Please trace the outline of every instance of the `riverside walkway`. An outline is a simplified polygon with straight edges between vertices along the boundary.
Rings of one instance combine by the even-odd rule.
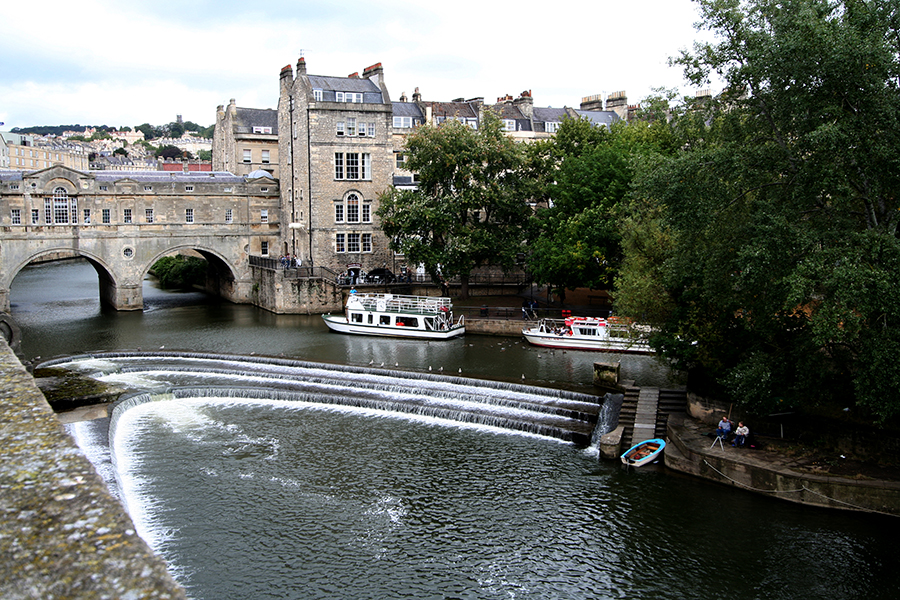
[[[900,516],[900,481],[895,481],[812,473],[807,470],[803,459],[779,451],[775,448],[754,449],[712,445],[713,439],[707,435],[712,430],[710,426],[684,415],[670,415],[667,424],[668,443],[665,449],[665,466],[671,469],[748,491],[801,504],[846,510],[869,512]]]

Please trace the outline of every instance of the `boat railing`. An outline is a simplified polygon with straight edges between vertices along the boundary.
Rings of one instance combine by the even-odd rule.
[[[450,312],[452,304],[449,298],[428,296],[420,296],[389,294],[355,294],[355,299],[365,310],[381,312],[399,312],[429,314],[436,314],[442,312]]]

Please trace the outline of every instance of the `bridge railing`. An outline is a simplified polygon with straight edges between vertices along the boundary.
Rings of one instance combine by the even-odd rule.
[[[292,266],[293,263],[282,262],[281,259],[261,256],[249,255],[249,262],[251,266],[275,271],[283,271],[286,278],[315,278],[326,279],[338,284],[340,275],[333,270],[327,267]]]

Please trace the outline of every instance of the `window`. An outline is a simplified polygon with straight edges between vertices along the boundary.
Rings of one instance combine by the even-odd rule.
[[[269,191],[269,188],[267,187],[261,187],[260,190],[261,193],[264,193]]]
[[[345,159],[346,165],[346,178],[355,180],[359,178],[359,153],[346,153]]]
[[[194,186],[192,185],[186,185],[185,187],[185,191],[187,192],[191,192],[194,191]]]
[[[370,137],[375,137],[375,123],[373,122],[369,122],[368,125],[368,130],[367,135]]]
[[[412,128],[412,117],[393,116],[393,127],[398,128]]]
[[[186,209],[185,210],[185,222],[188,223],[194,223],[194,212],[193,208],[188,208]]]
[[[398,152],[395,155],[395,162],[396,168],[403,169],[405,168],[405,154]]]
[[[91,210],[87,208],[83,210],[83,223],[86,224],[90,224],[91,222]]]
[[[361,206],[362,218],[362,222],[367,223],[371,223],[371,207],[370,203],[363,203]]]
[[[146,186],[143,186],[143,190],[146,191],[152,191],[152,186],[148,185],[144,185]]]
[[[262,159],[261,159],[263,164],[269,164],[270,162],[270,150],[262,150]]]
[[[347,222],[354,223],[359,223],[359,197],[355,194],[349,194],[346,200]]]
[[[36,226],[39,222],[39,218],[40,213],[39,209],[32,209],[31,212],[31,223]]]
[[[17,208],[13,208],[15,209],[11,209],[11,225],[21,225],[21,209]]]
[[[256,126],[255,125],[252,129],[253,133],[266,134],[271,134],[274,132],[273,131],[272,127]]]
[[[111,220],[110,219],[110,209],[106,208],[102,210],[102,223],[105,224],[110,224]]]
[[[559,129],[560,123],[558,122],[545,122],[544,124],[545,132],[554,133]]]
[[[336,127],[336,135],[339,136],[344,136],[345,134],[345,122],[343,121],[338,121]]]
[[[511,119],[505,119],[501,122],[503,123],[503,127],[505,131],[516,131],[516,124],[515,120]]]
[[[106,185],[100,185],[99,187],[100,191],[108,191],[108,186]]]
[[[225,210],[225,223],[228,224],[232,224],[233,222],[233,212],[230,208]]]
[[[364,102],[363,101],[363,93],[347,92],[336,92],[335,94],[337,102],[360,103]]]
[[[247,163],[248,164],[252,162],[252,157],[251,150],[249,149],[244,149],[243,152],[243,163]]]
[[[356,136],[356,119],[351,117],[347,119],[347,126],[346,130],[348,136]]]
[[[147,223],[154,223],[154,209],[152,208],[146,208],[145,211],[145,219]]]
[[[372,233],[363,233],[362,236],[362,252],[372,252]]]
[[[347,237],[347,251],[352,253],[356,253],[360,252],[360,233],[350,233]]]
[[[335,222],[340,223],[344,222],[344,205],[341,203],[335,203]]]
[[[266,209],[261,209],[260,220],[261,223],[268,223],[268,210]]]
[[[69,202],[68,195],[65,188],[59,187],[54,189],[52,203],[52,216],[45,200],[45,219],[47,223],[66,224],[70,223],[69,216]]]
[[[9,189],[12,190],[19,190],[19,184],[9,184]]]
[[[335,153],[335,179],[360,180],[371,180],[371,159],[369,153]]]
[[[336,234],[335,247],[335,252],[342,253],[346,251],[345,242],[345,234],[341,233]]]
[[[323,99],[323,90],[321,89],[314,89],[313,91],[314,101],[322,101]]]
[[[123,222],[127,224],[133,223],[132,222],[132,209],[128,208],[123,210]]]
[[[261,241],[261,253],[263,256],[267,256],[269,252],[268,247],[268,241]]]

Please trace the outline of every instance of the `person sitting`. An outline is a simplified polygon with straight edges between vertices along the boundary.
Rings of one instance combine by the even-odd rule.
[[[749,436],[749,428],[741,421],[735,431],[735,438],[731,446],[739,447],[743,447],[745,445],[747,436]]]
[[[716,435],[724,440],[726,440],[731,432],[732,426],[731,422],[727,416],[723,416],[718,425]]]

